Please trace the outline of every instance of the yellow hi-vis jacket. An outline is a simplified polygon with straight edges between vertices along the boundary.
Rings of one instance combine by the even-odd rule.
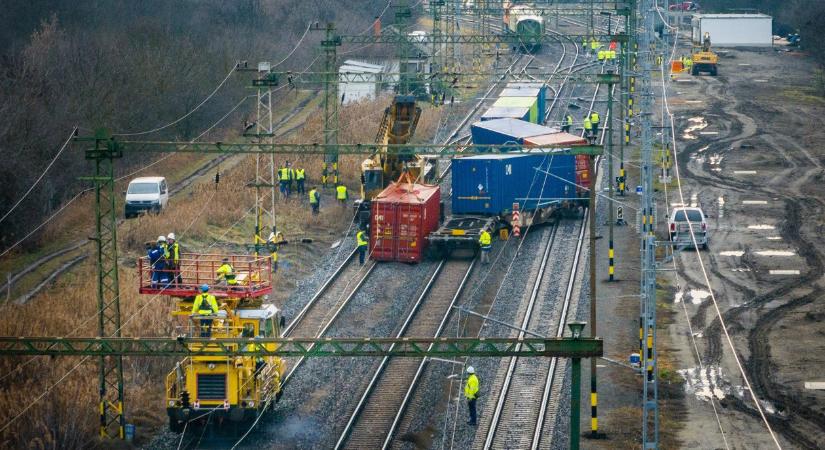
[[[176,265],[179,263],[180,255],[180,250],[179,245],[176,241],[175,243],[167,247],[168,249],[169,257]]]
[[[592,124],[589,118],[585,118],[583,122],[584,131],[585,130],[592,130]]]
[[[597,112],[593,111],[591,114],[590,120],[592,124],[598,124],[600,120],[599,114]]]
[[[566,124],[568,125],[572,125],[574,121],[572,115],[568,114],[567,116],[566,114]]]
[[[366,233],[363,231],[359,231],[356,235],[357,244],[359,247],[368,245],[368,241],[366,238]]]
[[[483,230],[480,235],[479,239],[479,243],[482,248],[489,248],[491,245],[491,237],[490,233],[486,230]]]
[[[305,178],[305,169],[296,169],[295,172],[295,179],[298,180],[304,180]]]
[[[196,296],[192,308],[192,314],[207,315],[216,314],[219,309],[216,300],[215,296],[207,293],[203,293]]]
[[[225,279],[229,285],[237,284],[237,280],[236,280],[233,267],[229,263],[225,263],[220,266],[216,272],[218,280]]]
[[[290,179],[289,176],[289,171],[290,170],[285,167],[281,167],[278,172],[280,181],[287,181]]]
[[[606,56],[606,51],[602,50],[599,50],[597,54],[597,59],[600,61],[604,60]]]
[[[348,198],[347,194],[347,190],[346,186],[342,185],[340,185],[336,187],[337,196],[335,197],[339,200],[345,200]]]
[[[591,50],[597,50],[600,46],[599,42],[594,39],[595,40],[591,40]]]
[[[313,189],[309,191],[309,200],[310,204],[316,204],[318,203],[317,190]]]
[[[476,399],[479,389],[479,380],[475,374],[470,374],[467,379],[464,389],[464,393],[465,397],[469,400]]]

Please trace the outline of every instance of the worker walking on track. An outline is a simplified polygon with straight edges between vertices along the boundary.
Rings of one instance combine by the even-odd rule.
[[[365,261],[366,255],[368,248],[369,241],[366,232],[363,230],[359,230],[356,235],[357,248],[359,256],[359,262],[362,267]]]
[[[482,264],[488,264],[490,259],[491,245],[491,235],[488,230],[484,229],[481,233],[479,238],[479,242],[481,254],[481,260]]]
[[[348,197],[347,187],[343,184],[339,184],[336,188],[336,198],[339,202],[342,207],[345,207],[347,203]]]
[[[297,193],[302,196],[305,192],[305,168],[296,168],[295,171],[295,178],[297,185]]]
[[[600,115],[595,110],[591,112],[590,119],[592,126],[592,127],[594,138],[597,137],[599,130]]]
[[[593,142],[592,124],[588,115],[583,120],[584,137],[588,140],[588,143],[592,144]]]
[[[320,200],[320,194],[317,190],[317,187],[313,186],[309,192],[309,201],[311,208],[312,214],[316,216],[319,212]]]
[[[469,418],[468,425],[473,426],[477,426],[477,414],[476,405],[479,388],[479,381],[477,377],[473,366],[468,366],[466,370],[468,375],[464,390],[464,395],[468,402]]]
[[[217,274],[216,281],[217,282],[223,285],[228,285],[233,286],[237,284],[236,276],[234,272],[234,269],[230,262],[229,258],[222,258],[222,265],[217,269],[216,274]]]
[[[167,236],[167,247],[169,256],[166,263],[170,273],[170,280],[172,284],[182,284],[180,261],[180,247],[176,240],[175,234],[170,232]]]
[[[571,114],[567,113],[565,116],[561,129],[563,132],[567,132],[569,133],[571,128],[573,124],[573,118]]]
[[[210,287],[206,284],[201,285],[201,294],[196,295],[192,308],[192,315],[208,316],[212,316],[217,314],[219,310],[215,296],[208,293]],[[200,318],[200,337],[210,337],[213,319],[209,318]]]

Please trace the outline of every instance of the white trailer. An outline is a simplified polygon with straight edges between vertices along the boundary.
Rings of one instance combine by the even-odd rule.
[[[705,33],[709,33],[713,48],[726,47],[772,47],[772,17],[764,14],[698,14],[693,16],[692,23],[692,39],[694,43],[700,44]]]

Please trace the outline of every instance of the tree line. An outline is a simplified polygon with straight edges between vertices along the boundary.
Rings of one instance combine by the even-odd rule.
[[[143,0],[139,1],[69,0],[14,0],[4,3],[0,21],[0,180],[0,217],[12,207],[48,165],[75,125],[87,134],[99,127],[125,133],[149,130],[175,120],[191,110],[221,82],[238,60],[278,62],[286,56],[305,32],[309,22],[334,22],[341,33],[358,33],[366,29],[387,4],[386,0],[314,0],[296,1],[274,0]],[[0,225],[0,250],[9,246],[90,184],[77,179],[93,171],[76,144],[65,151],[27,199]],[[190,140],[217,121],[252,90],[246,89],[250,76],[235,73],[207,105],[175,125],[140,138]],[[321,34],[310,32],[298,50],[278,70],[301,70],[317,57]],[[127,173],[154,158],[149,155],[127,155],[117,163],[120,173]],[[240,129],[243,116],[252,114],[254,101],[226,121],[224,126]]]

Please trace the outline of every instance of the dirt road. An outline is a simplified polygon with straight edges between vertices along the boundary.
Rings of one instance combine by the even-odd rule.
[[[725,448],[725,444],[711,403],[713,399],[730,448],[771,448],[775,446],[746,389],[696,258],[702,257],[717,304],[742,364],[781,445],[788,448],[822,448],[825,444],[825,391],[804,389],[805,381],[825,381],[825,355],[822,270],[825,246],[820,238],[825,210],[823,187],[825,148],[820,144],[825,137],[825,101],[815,93],[814,63],[800,54],[769,50],[757,51],[731,50],[721,53],[719,77],[683,75],[668,86],[674,110],[684,201],[671,185],[668,203],[700,204],[710,217],[710,250],[698,252],[689,249],[677,256],[678,276],[666,275],[678,289],[675,297],[664,301],[677,319],[665,330],[685,381],[687,415],[680,439],[686,448]]]

